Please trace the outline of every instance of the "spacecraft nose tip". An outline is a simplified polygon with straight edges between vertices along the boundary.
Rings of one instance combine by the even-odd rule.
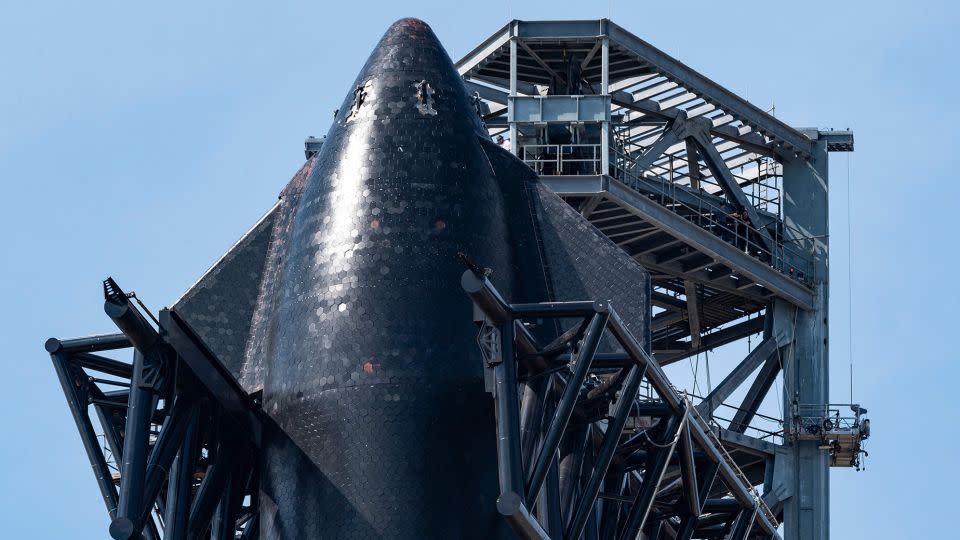
[[[394,22],[391,26],[391,28],[401,28],[424,29],[429,30],[430,28],[428,24],[422,20],[417,18],[410,17],[406,17],[398,20]]]
[[[413,18],[403,18],[394,22],[387,30],[381,43],[391,47],[414,47],[443,48],[440,44],[439,39],[428,24],[421,19]]]

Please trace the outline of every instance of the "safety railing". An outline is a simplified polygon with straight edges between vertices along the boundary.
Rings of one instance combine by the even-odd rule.
[[[759,229],[751,224],[730,205],[718,201],[714,198],[682,187],[659,174],[644,175],[645,170],[634,166],[635,161],[621,151],[615,151],[612,175],[629,187],[645,193],[652,192],[656,201],[703,228],[768,264],[774,268],[806,284],[812,284],[815,280],[815,266],[811,257],[797,248],[775,238],[773,249],[758,241],[761,234]]]
[[[865,431],[865,438],[869,436],[869,420],[861,418],[867,411],[858,404],[793,404],[793,418],[792,435],[801,437],[810,436],[819,436],[837,431]],[[841,415],[841,409],[847,408],[852,412],[852,416],[848,415]],[[866,430],[860,429],[866,422]]]
[[[774,417],[753,411],[754,422],[763,426],[752,424],[746,427],[744,433],[759,439],[778,444],[783,444],[783,419]],[[724,422],[729,426],[732,421],[732,417],[745,409],[725,403],[721,403],[717,406],[717,410],[710,415],[710,424],[719,427],[723,427],[718,421]],[[687,395],[698,403],[703,401],[704,397],[687,391]],[[731,417],[727,417],[721,410],[728,412]]]
[[[530,167],[540,175],[596,175],[601,174],[601,148],[599,144],[539,144],[521,146],[521,159]]]
[[[747,488],[752,497],[756,501],[758,510],[764,513],[767,518],[775,527],[780,526],[776,517],[754,485],[743,472],[729,453],[714,431],[713,427],[703,418],[692,404],[687,396],[684,396],[684,400],[687,404],[689,413],[706,428],[705,432],[722,454],[725,460],[741,481]]]

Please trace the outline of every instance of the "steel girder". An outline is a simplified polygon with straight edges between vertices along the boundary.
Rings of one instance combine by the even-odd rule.
[[[171,539],[194,538],[208,533],[215,539],[256,538],[257,491],[258,473],[254,453],[259,444],[260,420],[255,404],[221,368],[207,349],[172,312],[164,311],[155,329],[110,278],[105,283],[105,310],[123,333],[66,340],[51,338],[46,344],[111,519],[110,536],[116,539]],[[101,356],[99,352],[133,348],[133,360],[130,364]],[[103,445],[98,441],[91,414],[95,414],[103,435]],[[107,391],[106,386],[122,390]]]
[[[531,304],[508,304],[484,276],[468,268],[460,283],[475,303],[485,367],[497,410],[498,448],[501,494],[496,507],[520,537],[528,539],[564,538],[633,539],[642,530],[669,528],[685,538],[716,538],[738,527],[740,515],[757,516],[749,522],[755,534],[777,538],[775,517],[723,447],[713,427],[700,416],[687,397],[676,392],[662,370],[626,328],[613,306],[598,301]],[[577,321],[550,345],[540,346],[523,322],[535,319]],[[622,350],[612,363],[602,361],[612,354],[596,352],[602,339],[611,340]],[[656,393],[641,398],[639,389],[645,381]],[[559,479],[551,482],[554,469]]]

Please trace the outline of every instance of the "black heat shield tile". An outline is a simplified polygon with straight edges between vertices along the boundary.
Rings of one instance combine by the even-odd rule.
[[[502,197],[476,137],[483,130],[459,76],[432,31],[421,21],[405,19],[392,26],[373,52],[345,100],[308,177],[285,239],[274,241],[283,244],[273,296],[275,307],[264,310],[265,335],[260,354],[264,408],[293,444],[268,445],[263,456],[264,538],[495,538],[511,536],[494,506],[498,491],[492,402],[483,390],[481,360],[470,321],[471,305],[457,284],[462,268],[455,254],[466,251],[494,270],[498,287],[512,295],[512,263]],[[302,483],[302,472],[291,464],[314,466],[318,482]]]

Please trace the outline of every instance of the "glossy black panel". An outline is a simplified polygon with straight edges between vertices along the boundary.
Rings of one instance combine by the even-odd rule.
[[[252,315],[257,304],[259,288],[262,280],[270,239],[278,214],[278,207],[274,207],[206,272],[172,307],[234,376],[239,378],[250,333]]]
[[[282,277],[273,283],[278,301],[275,317],[267,309],[257,316],[273,322],[258,340],[265,361],[257,377],[263,381],[264,408],[293,443],[269,445],[264,454],[264,538],[496,538],[508,534],[494,504],[498,493],[492,400],[483,390],[481,361],[476,345],[469,301],[457,285],[462,266],[454,256],[462,250],[494,270],[494,280],[505,294],[512,295],[512,264],[502,195],[477,138],[482,128],[458,74],[431,30],[423,22],[407,18],[394,24],[378,45],[345,100],[308,177],[283,249],[285,259],[270,262]],[[305,482],[304,459],[315,467],[317,481]]]
[[[573,208],[541,183],[534,172],[515,156],[487,139],[481,137],[481,144],[495,172],[505,199],[510,230],[511,252],[515,262],[516,286],[512,302],[603,300],[611,302],[631,332],[649,345],[649,302],[650,276],[642,267]],[[610,350],[619,348],[606,337],[601,350]],[[551,329],[542,329],[545,335]]]
[[[308,160],[287,184],[280,195],[265,264],[261,281],[258,285],[258,299],[251,317],[250,332],[239,382],[249,393],[262,390],[268,367],[266,359],[273,348],[274,339],[276,335],[276,314],[280,300],[290,234],[306,182],[314,170],[317,158],[313,157]]]

